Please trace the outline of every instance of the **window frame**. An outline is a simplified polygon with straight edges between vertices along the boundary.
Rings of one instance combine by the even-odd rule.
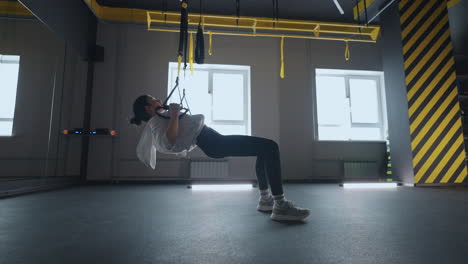
[[[322,142],[332,141],[333,142],[386,142],[388,135],[388,126],[386,114],[385,88],[384,83],[384,73],[380,71],[341,70],[330,69],[320,69],[316,68],[316,80],[318,76],[323,77],[343,77],[345,84],[345,94],[348,105],[346,106],[349,111],[349,116],[346,117],[349,124],[349,128],[379,128],[381,139],[379,140],[375,139],[369,140],[343,139],[345,140],[333,139],[320,140],[319,127],[341,127],[343,126],[327,124],[325,125],[320,125],[318,121],[318,115],[319,117],[317,90],[318,90],[317,81],[315,81],[315,89],[314,93],[315,105],[314,109],[315,115],[315,140]],[[376,82],[378,106],[378,123],[365,123],[353,122],[352,119],[350,91],[350,79],[373,80]]]
[[[0,122],[11,122],[12,131],[11,131],[10,135],[2,134],[0,134],[0,138],[10,138],[15,137],[14,123],[16,110],[16,104],[18,89],[20,75],[20,71],[21,55],[8,54],[0,54],[0,64],[17,64],[18,66],[18,78],[16,82],[15,93],[15,103],[13,113],[13,117],[10,118],[0,117]]]
[[[251,117],[250,72],[250,66],[238,65],[207,64],[200,65],[196,64],[194,66],[194,71],[204,71],[208,72],[208,93],[211,97],[211,104],[210,108],[211,114],[211,119],[210,121],[211,125],[245,125],[245,135],[251,135]],[[214,109],[213,82],[213,75],[218,73],[221,74],[243,74],[243,101],[244,113],[242,121],[230,120],[215,120],[213,113]],[[178,62],[169,62],[168,91],[167,96],[175,84],[171,82],[174,78],[173,74],[176,74]],[[191,74],[188,68],[185,74]],[[183,71],[181,68],[181,78],[183,78]],[[190,107],[190,98],[187,98],[189,105]]]

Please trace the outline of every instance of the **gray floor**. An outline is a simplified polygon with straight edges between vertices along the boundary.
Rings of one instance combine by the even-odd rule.
[[[87,186],[22,196],[0,200],[0,264],[27,263],[68,263],[223,263],[360,263],[468,263],[468,190],[400,187],[395,190],[344,190],[336,185],[286,184],[284,188],[288,199],[312,210],[310,218],[303,224],[285,224],[271,221],[268,214],[257,212],[255,208],[258,197],[257,190],[230,192],[194,192],[183,185],[129,185]]]

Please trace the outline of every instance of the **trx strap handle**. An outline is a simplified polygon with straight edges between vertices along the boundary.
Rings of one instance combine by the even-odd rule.
[[[156,107],[156,114],[161,117],[165,119],[170,119],[170,117],[163,115],[158,112],[159,109],[169,110],[169,108],[168,101],[174,92],[177,87],[178,89],[179,83],[179,77],[177,77],[176,80],[176,84],[173,88],[168,96],[163,103],[163,106],[161,107]],[[183,113],[179,115],[179,119],[180,118],[187,114],[190,110],[187,108],[181,108],[182,111],[180,112]]]

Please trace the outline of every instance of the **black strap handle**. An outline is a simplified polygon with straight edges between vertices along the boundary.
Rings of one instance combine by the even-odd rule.
[[[177,77],[176,80],[176,84],[173,88],[168,96],[163,103],[163,104],[162,108],[161,106],[156,107],[156,114],[161,117],[166,119],[170,119],[169,117],[164,115],[160,114],[158,110],[162,109],[167,110],[169,110],[169,107],[168,102],[170,98],[179,85],[179,77]],[[181,108],[183,111],[181,115],[179,115],[179,119],[180,118],[186,115],[190,110],[187,108]],[[184,96],[185,98],[185,95]]]

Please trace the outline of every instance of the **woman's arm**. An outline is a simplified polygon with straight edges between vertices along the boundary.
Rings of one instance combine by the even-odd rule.
[[[169,109],[169,111],[170,119],[168,128],[166,132],[166,135],[170,143],[173,145],[176,143],[176,139],[178,134],[179,118],[180,105],[178,104],[170,104]]]

